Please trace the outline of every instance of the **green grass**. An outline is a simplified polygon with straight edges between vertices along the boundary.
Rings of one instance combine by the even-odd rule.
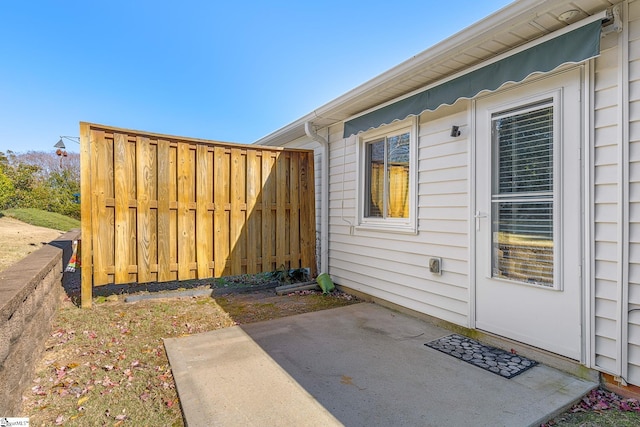
[[[80,228],[80,221],[63,215],[32,208],[17,208],[13,209],[8,209],[0,212],[1,216],[5,216],[13,218],[32,225],[63,231],[68,231],[75,228]]]

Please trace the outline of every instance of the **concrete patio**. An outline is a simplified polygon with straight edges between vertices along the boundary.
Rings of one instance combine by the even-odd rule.
[[[543,365],[538,365],[511,379],[507,379],[425,346],[427,342],[452,333],[421,320],[374,304],[363,303],[344,307],[229,328],[185,337],[164,340],[175,379],[185,419],[188,426],[410,426],[536,426],[564,410],[597,385]]]

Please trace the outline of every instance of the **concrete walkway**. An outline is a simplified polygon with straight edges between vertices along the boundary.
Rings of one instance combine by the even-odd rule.
[[[420,320],[373,304],[363,303],[350,306],[213,331],[186,337],[164,340],[175,379],[186,422],[189,427],[206,426],[449,426],[521,426],[538,425],[566,408],[598,384],[570,376],[544,365],[538,365],[512,379],[506,379],[427,347],[424,343],[452,333]]]

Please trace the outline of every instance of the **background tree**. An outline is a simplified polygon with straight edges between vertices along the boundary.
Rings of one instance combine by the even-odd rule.
[[[0,209],[3,209],[14,196],[15,192],[13,184],[9,177],[8,178],[0,167]]]
[[[76,153],[70,153],[65,157],[60,158],[55,153],[39,152],[32,151],[20,154],[9,151],[5,154],[0,152],[0,204],[0,209],[15,208],[35,208],[58,213],[80,219],[80,206],[73,195],[80,192],[80,156]],[[10,182],[3,182],[2,175]]]

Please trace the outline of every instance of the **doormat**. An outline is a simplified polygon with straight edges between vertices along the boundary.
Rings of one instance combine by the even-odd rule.
[[[427,343],[424,345],[432,348],[484,369],[508,379],[512,378],[536,365],[536,361],[493,347],[482,344],[472,339],[456,334],[452,334]]]

